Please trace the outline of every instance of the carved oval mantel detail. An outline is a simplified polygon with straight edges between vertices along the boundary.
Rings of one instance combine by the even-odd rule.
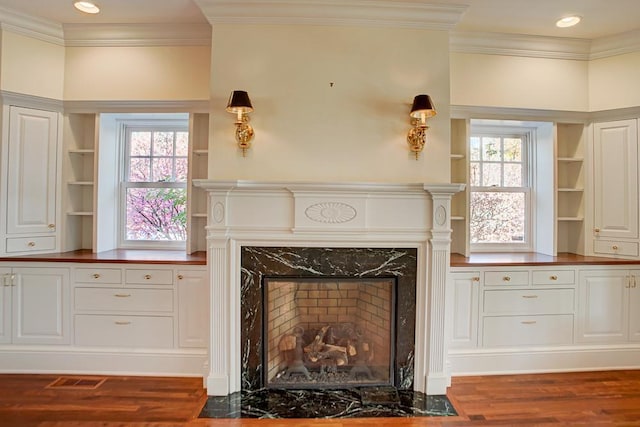
[[[224,215],[225,211],[224,206],[221,202],[216,202],[216,203],[213,208],[213,218],[215,223],[221,223],[224,219]]]
[[[436,208],[435,213],[435,220],[436,224],[440,226],[444,226],[446,224],[447,214],[446,210],[444,206],[441,205]]]
[[[305,210],[305,214],[310,220],[321,223],[334,224],[345,223],[351,221],[356,217],[357,213],[356,209],[352,206],[345,203],[337,202],[325,202],[321,203],[317,203],[310,206]]]

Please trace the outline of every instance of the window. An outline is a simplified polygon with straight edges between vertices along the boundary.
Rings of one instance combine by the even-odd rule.
[[[488,128],[472,129],[470,141],[470,241],[471,249],[476,251],[489,250],[530,250],[532,246],[531,237],[531,225],[530,150],[530,133],[525,129]]]
[[[159,122],[143,124],[124,124],[124,169],[121,184],[121,230],[120,247],[184,248],[186,240],[187,203],[188,144],[189,138],[187,124],[182,122],[172,123]]]

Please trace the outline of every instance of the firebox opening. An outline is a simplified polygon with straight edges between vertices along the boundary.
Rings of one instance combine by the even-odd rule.
[[[355,278],[312,278],[264,277],[263,282],[263,385],[268,388],[345,388],[369,386],[394,386],[395,347],[396,337],[396,300],[397,286],[395,277]]]

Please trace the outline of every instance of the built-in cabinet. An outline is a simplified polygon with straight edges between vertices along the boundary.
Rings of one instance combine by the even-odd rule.
[[[550,265],[535,266],[509,265],[485,267],[454,267],[452,272],[448,290],[450,298],[451,320],[447,329],[449,358],[454,374],[468,374],[549,371],[572,369],[606,369],[621,367],[637,366],[640,347],[640,270],[631,265]]]
[[[187,252],[206,251],[206,235],[205,228],[207,221],[207,204],[208,198],[205,190],[193,185],[193,181],[199,179],[206,179],[208,176],[208,149],[209,115],[201,113],[191,114],[189,122],[190,136],[189,170],[188,177],[189,184],[187,197],[188,201],[188,231]]]
[[[0,319],[2,323],[0,343],[27,344],[68,344],[70,340],[69,328],[70,322],[69,291],[70,287],[69,274],[69,269],[65,268],[26,267],[20,268],[1,267],[0,272],[0,282],[2,286],[2,298]]]
[[[60,146],[59,144],[60,116],[58,112],[4,105],[3,140],[1,156],[2,160],[1,170],[4,184],[0,190],[1,210],[0,222],[4,237],[0,251],[11,255],[15,254],[53,252],[59,249],[59,208],[58,191],[60,167],[58,162]]]
[[[586,270],[581,273],[579,288],[577,338],[579,342],[604,344],[613,343],[640,342],[640,280],[640,269],[629,270],[608,268],[609,269]]]
[[[638,212],[639,208],[638,189],[638,119],[631,119],[611,122],[597,123],[593,124],[593,201],[594,205],[593,216],[593,252],[598,255],[636,257],[640,255],[638,237]]]
[[[0,266],[1,301],[0,306],[0,370],[62,371],[71,369],[90,372],[174,374],[194,375],[203,373],[207,355],[209,322],[208,278],[206,266],[102,263],[85,263],[29,262],[15,263],[3,262]],[[38,348],[28,346],[39,343]]]

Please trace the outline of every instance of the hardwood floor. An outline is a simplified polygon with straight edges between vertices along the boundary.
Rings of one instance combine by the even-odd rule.
[[[390,418],[334,420],[328,419],[311,420],[197,419],[198,414],[206,399],[206,393],[201,387],[201,378],[121,377],[78,377],[51,375],[0,375],[0,426],[23,427],[99,426],[104,427],[170,427],[174,426],[257,427],[321,426],[332,427],[368,426],[385,427],[460,426],[548,426],[571,425],[594,426],[640,426],[640,370],[508,376],[456,377],[447,395],[459,413],[458,417],[430,418]]]

